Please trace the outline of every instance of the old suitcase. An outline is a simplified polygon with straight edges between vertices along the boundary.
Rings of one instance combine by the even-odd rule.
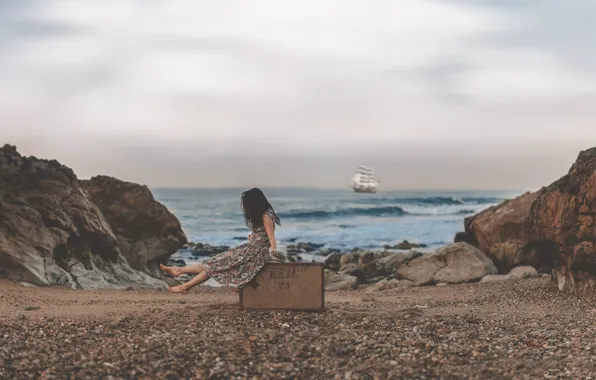
[[[240,304],[243,309],[279,309],[299,311],[324,311],[324,264],[320,263],[267,263],[255,278],[240,290]]]

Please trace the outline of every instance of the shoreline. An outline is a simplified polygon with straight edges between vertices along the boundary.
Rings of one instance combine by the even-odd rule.
[[[301,378],[427,378],[463,379],[482,378],[587,378],[593,374],[596,363],[596,347],[592,349],[596,328],[596,298],[577,299],[560,293],[549,279],[537,278],[509,282],[395,289],[369,295],[362,291],[341,291],[328,294],[325,313],[304,313],[277,311],[246,311],[239,308],[238,295],[222,289],[198,288],[187,295],[170,294],[162,291],[70,290],[57,287],[29,288],[0,279],[0,337],[4,340],[0,351],[0,378],[85,376],[98,377],[102,376],[148,378],[241,378],[255,376],[262,378],[296,377]]]
[[[446,246],[453,243],[430,244],[418,243],[414,241],[403,240],[393,246],[386,244],[373,247],[357,247],[341,249],[327,246],[323,244],[293,240],[288,243],[278,240],[278,251],[287,256],[296,258],[301,257],[303,262],[324,262],[327,257],[331,254],[336,254],[345,255],[353,253],[372,253],[376,255],[406,254],[412,251],[423,253],[428,253]],[[170,260],[183,260],[189,262],[197,263],[215,255],[224,252],[249,241],[239,241],[238,244],[233,246],[219,246],[201,242],[189,242],[170,257]],[[305,258],[312,258],[312,260],[305,260]]]

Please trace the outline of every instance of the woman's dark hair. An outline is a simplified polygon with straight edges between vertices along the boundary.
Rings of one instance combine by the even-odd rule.
[[[275,213],[273,208],[261,190],[257,188],[253,188],[242,193],[241,200],[241,205],[246,225],[252,229],[264,226],[263,225],[263,215],[268,212],[271,213],[274,223],[280,225],[280,221]]]

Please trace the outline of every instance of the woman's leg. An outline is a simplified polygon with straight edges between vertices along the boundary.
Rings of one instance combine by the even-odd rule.
[[[203,272],[204,268],[202,264],[193,264],[193,265],[182,267],[171,267],[160,265],[160,269],[165,272],[175,277],[177,277],[183,274],[199,274]]]
[[[183,284],[174,287],[170,287],[169,290],[170,292],[179,293],[186,293],[189,289],[206,281],[210,278],[207,274],[207,273],[203,271],[200,273],[191,280]]]
[[[184,274],[199,274],[203,272],[204,268],[202,264],[195,264],[191,265],[179,268],[181,272],[179,273]]]

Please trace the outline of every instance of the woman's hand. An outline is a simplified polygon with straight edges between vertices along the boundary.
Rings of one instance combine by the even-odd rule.
[[[252,233],[248,235],[248,240],[251,241],[253,237],[253,234]]]

